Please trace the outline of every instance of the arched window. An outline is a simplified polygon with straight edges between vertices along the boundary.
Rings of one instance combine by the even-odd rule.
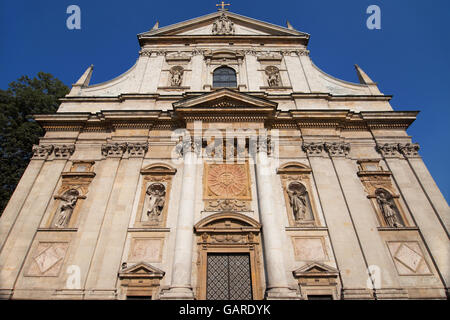
[[[220,67],[214,70],[213,77],[213,87],[237,87],[236,73],[232,68],[223,66],[225,67]]]

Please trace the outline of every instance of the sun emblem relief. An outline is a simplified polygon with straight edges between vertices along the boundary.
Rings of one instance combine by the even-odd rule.
[[[248,163],[243,164],[205,164],[204,197],[205,200],[218,199],[228,199],[251,200],[251,197],[248,168]]]

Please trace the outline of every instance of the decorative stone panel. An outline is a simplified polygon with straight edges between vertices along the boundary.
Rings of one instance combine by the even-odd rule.
[[[50,276],[55,277],[59,275],[69,244],[66,242],[39,242],[37,246],[33,252],[31,256],[31,260],[27,271],[24,276],[36,276],[43,277]]]
[[[324,237],[293,237],[292,239],[294,246],[294,252],[296,260],[301,261],[325,261],[329,260],[326,248],[325,241]]]
[[[430,275],[431,273],[430,269],[425,259],[424,254],[418,242],[416,241],[409,241],[397,242],[393,241],[387,243],[390,252],[398,273],[400,275]]]
[[[131,245],[128,260],[130,262],[138,262],[142,261],[147,262],[161,262],[162,257],[163,245],[164,242],[162,238],[133,238],[131,241]]]

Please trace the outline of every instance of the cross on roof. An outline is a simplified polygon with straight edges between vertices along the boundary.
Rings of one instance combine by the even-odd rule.
[[[227,4],[223,1],[222,0],[220,4],[216,4],[216,7],[222,7],[217,10],[222,11],[229,10],[224,7],[226,6],[230,6],[230,4]]]

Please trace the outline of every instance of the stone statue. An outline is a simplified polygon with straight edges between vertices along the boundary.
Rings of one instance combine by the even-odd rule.
[[[170,70],[171,74],[171,78],[170,80],[171,86],[180,87],[182,83],[183,69],[183,68],[179,66],[175,66],[177,67],[174,67]]]
[[[70,189],[63,194],[59,199],[61,200],[61,204],[57,216],[55,217],[55,221],[54,226],[58,228],[62,228],[67,227],[70,219],[79,197],[79,192],[74,189]]]
[[[308,210],[307,205],[307,192],[305,187],[299,183],[291,183],[288,188],[287,191],[289,198],[295,221],[305,220],[307,211]]]
[[[230,35],[234,34],[234,25],[232,21],[228,19],[228,17],[224,14],[222,14],[218,19],[214,21],[212,28],[212,34],[215,35]]]
[[[386,191],[382,190],[377,190],[376,194],[376,198],[379,205],[382,213],[387,225],[390,227],[402,227],[403,225],[402,224],[399,220],[397,214],[397,209],[393,199]]]
[[[148,188],[146,193],[149,195],[149,204],[147,212],[148,219],[151,221],[158,221],[160,217],[165,204],[165,196],[166,194],[164,185],[160,183],[152,183]]]
[[[267,77],[268,85],[271,87],[276,87],[280,86],[280,82],[279,71],[277,67],[273,66],[268,66],[265,70]]]

